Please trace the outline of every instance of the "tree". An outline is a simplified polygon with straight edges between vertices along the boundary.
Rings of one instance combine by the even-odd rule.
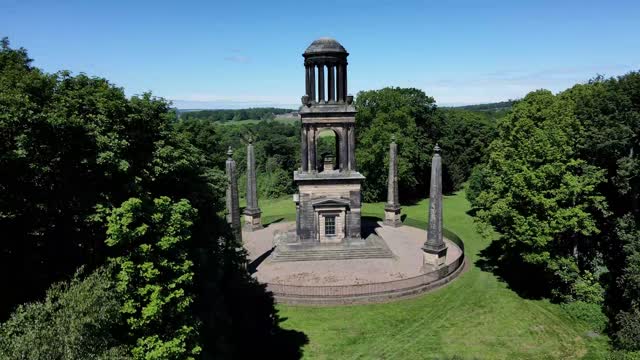
[[[388,172],[385,168],[388,164],[388,150],[391,137],[395,134],[398,145],[398,176],[401,197],[407,199],[424,196],[428,182],[429,165],[431,153],[428,149],[432,149],[440,135],[439,120],[436,116],[436,108],[434,99],[417,89],[386,88],[379,90],[366,91],[358,93],[355,104],[357,110],[356,125],[358,170],[368,179],[363,185],[363,196],[365,201],[383,201],[386,197],[386,184]]]
[[[0,301],[0,317],[5,318],[16,305],[41,298],[52,282],[70,278],[78,267],[84,266],[89,272],[104,264],[107,258],[115,256],[125,264],[118,282],[124,295],[131,334],[122,345],[133,345],[136,356],[153,358],[165,353],[185,352],[195,354],[201,346],[202,358],[225,357],[242,357],[258,350],[246,346],[247,335],[264,340],[259,349],[263,352],[273,351],[274,337],[279,333],[278,320],[272,297],[246,271],[246,255],[230,235],[228,226],[220,213],[224,207],[225,176],[221,169],[211,163],[217,161],[192,143],[185,132],[176,131],[177,118],[167,101],[148,94],[127,98],[122,90],[104,79],[61,72],[51,75],[32,67],[25,51],[11,49],[4,40],[0,56],[0,169],[0,234],[7,234],[0,243],[0,271],[11,274],[5,285],[10,291],[4,293]],[[57,344],[51,336],[46,341],[33,343],[36,352]],[[175,239],[175,253],[164,253],[158,249]],[[149,225],[144,232],[134,226],[137,221]],[[141,253],[147,244],[156,249],[152,254]],[[125,240],[132,240],[135,252],[129,252]],[[146,323],[168,327],[140,329]],[[173,294],[168,289],[174,286],[185,294]],[[106,238],[118,246],[106,247]],[[188,317],[181,306],[188,306]],[[205,139],[195,145],[206,146]]]
[[[495,138],[495,122],[481,113],[454,109],[440,109],[440,113],[443,117],[443,134],[440,144],[443,150],[443,162],[445,166],[445,183],[449,183],[448,190],[458,190],[471,174],[474,166],[485,161],[488,144]]]
[[[75,360],[92,359],[127,359],[129,350],[120,334],[124,328],[124,322],[120,310],[121,306],[118,294],[113,291],[115,285],[110,268],[99,268],[88,276],[80,269],[69,283],[63,282],[52,285],[48,291],[45,300],[19,306],[7,321],[0,326],[0,356],[4,359],[28,359],[32,360],[47,359]]]
[[[124,202],[121,207],[113,209],[108,218],[107,245],[116,248],[121,255],[113,259],[117,269],[117,288],[123,299],[122,311],[136,344],[132,350],[135,359],[146,359],[195,358],[202,350],[197,343],[198,326],[193,314],[193,307],[195,292],[193,287],[194,273],[194,264],[189,255],[192,228],[196,213],[187,200],[174,202],[166,196],[147,202],[136,198],[132,198]]]
[[[363,186],[363,194],[365,201],[383,201],[386,197],[386,184],[388,172],[388,147],[393,134],[398,144],[398,172],[400,193],[403,200],[421,198],[426,195],[429,183],[430,163],[435,143],[439,143],[443,150],[443,185],[446,191],[458,190],[470,175],[474,166],[482,162],[485,158],[487,144],[492,140],[495,134],[495,123],[487,116],[463,110],[445,109],[437,109],[434,99],[417,89],[385,88],[380,90],[360,92],[356,99],[357,114],[356,119],[357,152],[358,168],[367,178]]]
[[[534,277],[558,298],[566,300],[600,301],[602,297],[600,284],[591,275],[597,266],[594,242],[599,231],[596,221],[597,217],[606,213],[606,204],[596,188],[602,183],[603,171],[576,157],[576,149],[583,131],[574,114],[574,103],[555,96],[549,92],[541,90],[529,94],[521,101],[515,105],[512,112],[498,124],[498,135],[489,147],[489,160],[483,171],[489,185],[476,198],[479,219],[499,232],[500,236],[499,244],[504,254],[502,260],[512,264],[521,264],[534,271],[526,273],[528,277]]]
[[[578,151],[580,157],[604,170],[608,181],[599,185],[599,190],[605,197],[612,216],[598,219],[598,227],[603,229],[605,240],[599,250],[603,255],[608,274],[602,278],[603,285],[607,287],[606,308],[612,323],[613,334],[617,344],[624,348],[638,349],[630,344],[637,340],[639,326],[638,307],[640,270],[638,240],[640,233],[640,161],[637,156],[640,145],[640,72],[631,72],[620,77],[606,79],[600,75],[585,84],[576,85],[560,95],[576,103],[575,113],[585,130]]]

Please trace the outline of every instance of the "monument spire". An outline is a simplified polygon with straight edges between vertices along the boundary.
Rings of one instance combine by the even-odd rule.
[[[425,265],[440,266],[444,264],[446,256],[446,245],[443,239],[442,195],[442,162],[440,154],[441,150],[438,144],[436,143],[432,160],[430,184],[428,229],[427,240],[422,248],[424,252],[424,259]]]
[[[227,221],[230,225],[234,236],[239,243],[242,243],[242,238],[240,220],[240,216],[238,190],[236,168],[236,162],[232,159],[233,152],[230,146],[227,152],[228,158],[226,161],[226,172],[228,183],[226,197]]]
[[[244,220],[245,218],[244,229],[247,231],[253,231],[262,228],[261,221],[261,212],[258,206],[256,173],[255,170],[255,161],[254,148],[252,143],[253,139],[249,137],[249,142],[247,146],[247,175],[246,202],[246,206],[244,210]]]
[[[402,226],[400,214],[400,207],[398,191],[398,180],[397,169],[398,165],[397,152],[397,145],[395,141],[395,135],[393,135],[389,148],[389,162],[388,187],[387,202],[385,206],[385,218],[383,223],[386,225],[396,227]]]

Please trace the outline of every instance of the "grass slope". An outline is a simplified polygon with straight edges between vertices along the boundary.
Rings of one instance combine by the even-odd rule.
[[[311,307],[277,306],[284,320],[282,327],[303,332],[309,337],[309,343],[304,349],[304,357],[313,359],[434,359],[454,357],[488,359],[597,359],[605,357],[609,346],[605,335],[594,338],[586,337],[589,327],[563,313],[562,308],[545,300],[529,300],[521,298],[491,273],[482,271],[474,265],[480,251],[489,244],[489,240],[482,238],[476,231],[472,219],[467,213],[469,206],[462,192],[444,198],[444,225],[463,239],[471,268],[458,279],[443,288],[416,298],[385,304],[333,307]],[[265,222],[295,220],[295,208],[290,198],[261,202]],[[408,215],[405,224],[426,228],[427,201],[423,200],[415,205],[403,207],[403,214]],[[382,217],[384,203],[364,204],[362,215]]]

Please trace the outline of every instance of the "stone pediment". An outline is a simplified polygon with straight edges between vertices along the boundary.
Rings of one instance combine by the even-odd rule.
[[[319,199],[312,201],[312,205],[314,208],[319,207],[347,207],[350,205],[350,201],[346,199],[338,198],[322,198],[324,199]]]

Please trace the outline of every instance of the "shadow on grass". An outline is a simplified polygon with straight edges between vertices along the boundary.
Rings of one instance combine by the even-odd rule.
[[[234,271],[227,274],[213,286],[208,289],[210,295],[224,293],[224,300],[216,303],[211,303],[205,300],[201,304],[205,312],[200,312],[200,317],[203,321],[202,333],[203,339],[209,339],[206,344],[205,351],[200,358],[207,360],[223,358],[244,359],[300,359],[303,354],[303,346],[308,344],[309,340],[306,334],[300,331],[283,328],[282,323],[287,319],[280,317],[273,293],[268,290],[265,284],[260,283],[245,271]],[[209,299],[215,300],[216,296]]]
[[[542,278],[540,269],[522,262],[506,256],[500,244],[500,240],[493,240],[489,246],[479,252],[479,259],[475,261],[475,265],[483,271],[490,272],[507,284],[507,286],[521,297],[527,299],[538,300],[549,296],[548,290],[548,284]]]
[[[478,209],[476,208],[471,208],[470,210],[466,211],[466,214],[472,217],[475,217],[478,211]]]
[[[284,329],[280,327],[274,334],[272,349],[271,354],[273,356],[267,358],[291,360],[297,359],[301,359],[303,354],[302,347],[310,342],[305,333],[296,330]],[[286,317],[279,320],[282,321],[286,321]]]

